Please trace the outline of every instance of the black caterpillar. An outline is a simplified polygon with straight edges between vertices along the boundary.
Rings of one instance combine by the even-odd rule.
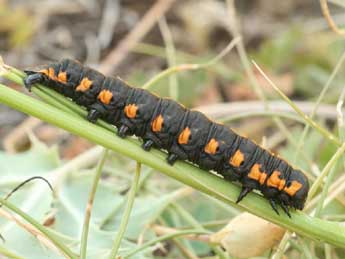
[[[86,107],[88,111],[87,119],[93,123],[99,118],[117,127],[119,136],[136,135],[143,140],[143,148],[148,151],[152,147],[167,150],[169,154],[167,158],[168,163],[173,165],[176,160],[188,160],[207,170],[214,170],[228,180],[242,182],[242,189],[237,200],[238,203],[250,192],[254,189],[258,189],[269,201],[274,211],[278,213],[277,204],[281,206],[285,213],[290,217],[289,208],[303,209],[309,188],[308,180],[300,170],[296,170],[285,161],[259,146],[252,141],[235,133],[230,129],[209,119],[201,112],[190,110],[173,100],[166,98],[161,98],[144,89],[131,87],[119,78],[111,77],[106,77],[96,70],[86,67],[74,60],[65,59],[60,62],[45,66],[43,70],[37,71],[25,71],[27,75],[24,82],[28,91],[35,83],[42,83],[71,99],[78,104]]]

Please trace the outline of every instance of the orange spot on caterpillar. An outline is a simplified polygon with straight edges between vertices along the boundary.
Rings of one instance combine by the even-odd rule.
[[[53,80],[57,80],[57,77],[55,76],[55,72],[53,68],[51,66],[50,68],[41,70],[37,72],[39,72],[45,74],[49,79]]]
[[[232,157],[231,157],[229,162],[232,166],[236,167],[240,167],[244,161],[244,154],[239,150],[238,149]]]
[[[267,186],[270,187],[276,188],[281,191],[285,186],[285,179],[280,179],[279,177],[281,174],[282,173],[278,171],[274,171],[270,177],[269,178],[267,182]]]
[[[137,105],[133,104],[128,104],[130,105],[125,106],[124,111],[127,117],[132,119],[136,117],[138,108]]]
[[[67,73],[65,72],[59,72],[58,76],[55,76],[55,73],[54,68],[50,67],[51,68],[41,70],[37,72],[45,74],[49,79],[57,81],[63,83],[67,83]]]
[[[59,72],[57,79],[57,81],[61,82],[62,83],[67,83],[67,73],[65,72]]]
[[[178,143],[181,144],[187,144],[189,140],[191,133],[190,129],[188,128],[190,127],[186,127],[180,134],[178,138]]]
[[[153,121],[151,127],[153,132],[160,132],[163,126],[164,119],[162,115],[158,115]]]
[[[42,69],[44,70],[40,70],[37,72],[45,74],[47,76],[49,76],[49,73],[47,69]]]
[[[291,196],[294,196],[298,190],[302,187],[302,184],[297,181],[292,181],[291,185],[289,187],[285,187],[284,189],[284,193],[285,192]]]
[[[113,94],[108,90],[103,90],[99,93],[98,97],[98,101],[99,100],[104,104],[109,104],[113,96]]]
[[[48,77],[53,80],[56,80],[55,72],[53,68],[51,66],[48,70]]]
[[[248,177],[257,181],[262,185],[264,184],[267,177],[267,174],[265,172],[261,172],[260,169],[261,165],[259,164],[255,164],[251,169],[249,175],[248,173]]]
[[[219,145],[218,141],[216,141],[213,137],[206,146],[205,145],[204,151],[209,154],[213,154],[212,155],[216,153],[218,149]]]
[[[87,78],[83,78],[79,85],[77,86],[76,91],[79,91],[84,92],[88,90],[91,86],[92,85],[92,81]]]

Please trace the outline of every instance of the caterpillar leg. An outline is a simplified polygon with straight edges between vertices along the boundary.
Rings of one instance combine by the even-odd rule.
[[[91,109],[88,113],[87,116],[87,120],[93,123],[97,123],[96,122],[99,117],[100,119],[101,113],[95,109]]]
[[[142,147],[145,151],[149,151],[153,145],[154,143],[152,140],[148,139],[149,140],[144,140],[144,144],[143,142]]]
[[[31,92],[31,89],[34,84],[40,83],[44,81],[45,79],[44,75],[40,73],[35,73],[28,75],[24,80],[24,84],[26,89]]]
[[[167,158],[167,162],[171,165],[173,165],[179,158],[179,156],[173,153],[170,153]]]
[[[289,218],[291,218],[291,214],[289,213],[289,209],[287,205],[286,204],[282,202],[280,205],[285,213],[286,213]]]
[[[237,199],[236,203],[238,203],[249,193],[253,190],[253,189],[249,187],[245,187],[243,186],[241,191]]]
[[[277,207],[276,201],[273,199],[269,199],[269,202],[272,208],[277,214],[278,215],[280,215]]]
[[[125,126],[126,125],[121,125],[118,131],[117,135],[122,138],[124,138],[129,134],[127,134],[129,131],[129,127]]]

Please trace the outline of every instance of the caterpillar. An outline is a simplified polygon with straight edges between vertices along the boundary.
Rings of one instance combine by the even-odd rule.
[[[63,59],[62,61],[43,66],[41,70],[26,70],[25,87],[30,91],[34,84],[41,83],[71,99],[79,105],[86,107],[88,112],[87,119],[94,124],[99,118],[117,127],[119,136],[123,138],[129,135],[135,135],[143,141],[142,148],[147,151],[154,147],[168,151],[167,162],[172,165],[178,160],[187,160],[206,170],[212,170],[223,176],[225,180],[241,182],[242,187],[236,202],[240,202],[251,190],[259,190],[269,202],[274,211],[278,214],[278,205],[290,217],[289,208],[302,210],[308,194],[309,184],[306,176],[299,170],[294,168],[284,160],[259,146],[251,140],[237,134],[231,129],[219,123],[212,121],[200,112],[188,109],[181,104],[169,98],[161,98],[147,90],[130,86],[118,77],[106,77],[98,71],[83,65],[77,61],[69,59]]]

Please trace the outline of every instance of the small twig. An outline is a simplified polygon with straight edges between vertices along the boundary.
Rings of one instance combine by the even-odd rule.
[[[104,59],[99,68],[104,74],[111,74],[114,69],[120,64],[127,55],[132,48],[144,37],[161,17],[169,10],[172,5],[176,0],[158,0],[137,24],[125,37],[125,38],[121,40],[116,48],[108,54],[108,56]]]
[[[339,35],[345,35],[345,30],[339,28],[335,23],[331,16],[328,6],[327,0],[320,0],[320,4],[322,12],[329,26],[333,31]]]

